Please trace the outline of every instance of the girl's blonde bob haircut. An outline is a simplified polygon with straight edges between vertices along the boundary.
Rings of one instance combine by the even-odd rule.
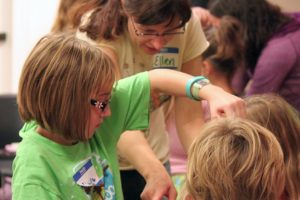
[[[196,200],[277,200],[283,191],[284,183],[285,179],[284,168],[283,154],[279,144],[271,132],[256,123],[244,119],[232,118],[222,118],[213,120],[205,124],[199,135],[192,144],[188,156],[188,169],[186,187],[188,195]]]
[[[91,110],[90,99],[92,95],[96,95],[105,88],[111,88],[116,78],[116,67],[110,57],[101,49],[77,38],[73,33],[60,33],[56,34],[49,34],[40,39],[33,49],[25,62],[20,79],[17,100],[21,118],[26,122],[34,120],[43,128],[52,133],[63,135],[67,139],[79,140],[83,141],[87,139],[85,133],[88,128],[88,124]]]

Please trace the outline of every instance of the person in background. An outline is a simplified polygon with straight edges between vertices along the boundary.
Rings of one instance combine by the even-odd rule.
[[[198,7],[207,8],[208,0],[191,0],[191,3],[192,7]]]
[[[77,38],[73,33],[60,33],[58,34],[50,34],[40,39],[26,60],[21,74],[17,99],[21,118],[26,122],[20,133],[22,140],[19,146],[13,164],[13,199],[109,199],[122,200],[123,198],[116,148],[121,133],[127,130],[145,129],[148,127],[150,94],[151,90],[164,92],[173,95],[189,96],[194,99],[206,99],[213,103],[212,109],[216,112],[220,111],[226,115],[232,115],[232,111],[224,108],[223,102],[218,102],[217,98],[231,99],[232,102],[240,101],[241,105],[233,107],[243,109],[244,104],[242,100],[229,95],[216,86],[207,84],[200,89],[201,83],[195,83],[199,78],[171,70],[163,69],[146,72],[115,82],[117,78],[117,63],[109,49],[97,47]],[[175,199],[176,192],[167,190],[164,194],[168,199]],[[146,196],[142,199],[159,199],[155,196]],[[215,91],[219,91],[220,96],[216,95]],[[163,75],[168,72],[168,76]]]
[[[190,200],[208,200],[212,199],[217,200],[236,200],[240,199],[255,200],[279,200],[283,192],[285,183],[285,170],[283,154],[282,150],[275,136],[268,130],[252,121],[240,118],[221,118],[212,120],[204,125],[198,136],[194,141],[191,146],[188,153],[188,167],[185,196],[181,199]]]
[[[199,17],[202,28],[205,30],[211,27],[212,25],[213,19],[209,12],[207,8],[208,0],[192,0],[191,2],[192,6],[192,10],[194,14],[198,17]]]
[[[208,45],[198,20],[196,16],[192,15],[191,6],[187,0],[158,0],[146,1],[124,0],[100,0],[91,0],[74,11],[74,25],[77,29],[77,36],[93,44],[109,48],[116,56],[121,76],[124,77],[155,68],[165,68],[177,70],[193,75],[201,75],[201,66],[200,56]],[[118,145],[122,182],[125,199],[133,200],[138,199],[142,196],[157,196],[153,193],[161,195],[168,188],[175,189],[169,176],[169,147],[168,138],[165,126],[165,119],[162,104],[171,97],[167,95],[152,92],[152,111],[150,117],[150,129],[145,131],[135,130],[136,134],[123,133]],[[185,97],[176,97],[175,103],[176,117],[177,124],[182,134],[198,131],[202,118],[201,112],[194,112],[201,109],[201,103],[193,102]],[[152,150],[156,153],[149,159],[144,156],[143,152]],[[157,172],[146,175],[145,171]],[[156,165],[158,159],[161,164]],[[166,171],[161,170],[164,165]],[[212,115],[221,115],[218,112]],[[226,108],[231,110],[230,105]]]
[[[300,43],[300,17],[299,13],[291,14],[283,13],[278,6],[276,6],[265,0],[210,0],[208,6],[210,13],[216,18],[220,19],[225,16],[230,16],[236,19],[240,23],[243,28],[243,37],[245,49],[245,65],[235,77],[233,82],[236,89],[241,95],[245,94],[247,96],[255,94],[270,93],[276,93],[280,95],[300,112],[300,45],[295,45]]]
[[[239,64],[243,62],[243,52],[242,54],[243,44],[240,38],[242,28],[238,24],[233,18],[228,17],[221,20],[220,26],[218,27],[218,31],[212,27],[205,32],[210,45],[203,53],[201,56],[203,64],[202,67],[202,74],[209,79],[211,83],[222,88],[227,92],[233,94],[235,93],[232,88],[231,81],[236,68],[238,68]],[[170,163],[172,179],[178,193],[180,193],[185,181],[186,174],[187,152],[190,145],[194,139],[199,134],[193,135],[192,134],[184,135],[179,139],[174,121],[175,115],[174,110],[171,104],[167,113],[167,127],[170,144]],[[207,103],[203,101],[202,105],[204,110],[203,123],[211,119]],[[236,37],[235,43],[228,45],[225,42],[230,40],[226,37],[229,35]]]
[[[205,32],[207,38],[210,43],[209,47],[205,51],[201,56],[203,61],[202,70],[202,75],[208,78],[212,84],[222,87],[226,92],[233,94],[237,94],[232,85],[232,80],[234,75],[236,71],[239,67],[244,65],[244,44],[241,38],[243,34],[243,30],[238,21],[231,17],[227,16],[222,18],[218,27],[212,27]]]
[[[300,130],[300,119],[299,112],[294,108],[280,96],[275,94],[264,94],[262,95],[255,95],[245,98],[247,114],[247,118],[261,125],[270,130],[276,137],[280,144],[283,151],[286,170],[285,172],[286,178],[285,192],[281,200],[300,200],[300,190],[299,192],[300,184],[300,140],[299,136]]]
[[[55,19],[51,28],[51,32],[58,32],[69,31],[75,28],[73,28],[71,17],[70,14],[71,13],[73,9],[77,9],[75,8],[88,0],[60,0],[59,6],[57,12]]]

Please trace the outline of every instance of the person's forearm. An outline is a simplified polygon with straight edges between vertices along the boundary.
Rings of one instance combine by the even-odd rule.
[[[169,175],[167,171],[163,165],[155,155],[141,131],[127,131],[122,134],[118,144],[118,149],[121,153],[135,168],[143,177],[146,181],[146,185],[141,195],[141,199],[149,200],[156,199],[163,199],[163,195],[167,197],[171,200],[176,200],[176,190]]]
[[[151,86],[151,89],[177,96],[185,96],[185,88],[187,81],[193,77],[193,76],[180,72],[174,70],[162,69],[156,69],[148,72]]]
[[[187,98],[181,97],[177,97],[175,101],[175,119],[177,131],[178,136],[183,147],[186,153],[188,152],[188,148],[195,138],[199,135],[199,131],[204,122],[204,114],[202,110],[202,106],[201,102],[199,102],[193,101]],[[187,106],[181,106],[183,105],[189,105]]]
[[[187,83],[190,79],[194,77],[188,74],[180,72],[174,70],[162,69],[157,69],[149,71],[149,77],[151,85],[151,89],[177,96],[186,96],[186,87]],[[199,90],[199,97],[206,100],[209,100],[215,96],[215,95],[212,93],[221,91],[222,89],[218,87],[211,84],[206,85],[203,89]]]
[[[144,136],[144,132],[136,130],[138,131],[127,131],[122,134],[119,140],[118,145],[118,149],[120,153],[120,155],[127,159],[142,176],[146,179],[147,179],[150,173],[153,173],[153,170],[157,168],[164,170],[165,170],[161,162],[156,157],[145,137]]]

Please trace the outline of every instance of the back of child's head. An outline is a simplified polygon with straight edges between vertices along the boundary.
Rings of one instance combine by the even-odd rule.
[[[299,114],[295,108],[294,108],[280,96],[275,94],[264,94],[262,95],[256,95],[248,97],[245,100],[246,103],[247,117],[252,120],[262,125],[268,129],[276,136],[278,140],[281,145],[283,151],[286,168],[286,186],[285,190],[290,199],[300,199],[300,136],[299,138],[300,130],[300,121]]]
[[[192,144],[189,150],[188,159],[188,168],[186,185],[187,193],[192,199],[211,200],[273,200],[278,199],[283,190],[285,180],[283,154],[278,142],[271,132],[259,125],[246,119],[230,118],[223,118],[219,119],[215,119],[205,124],[199,135]]]
[[[51,29],[52,32],[59,32],[66,31],[70,30],[74,28],[71,19],[70,13],[71,11],[85,2],[89,1],[87,0],[60,0],[59,6],[57,12],[56,17]]]
[[[22,119],[26,122],[34,120],[43,128],[51,132],[61,134],[66,138],[81,140],[85,140],[85,133],[90,114],[90,99],[92,94],[97,95],[101,89],[107,88],[111,88],[115,80],[115,67],[112,61],[104,51],[81,40],[76,38],[75,34],[67,33],[60,33],[58,34],[50,34],[41,38],[31,52],[26,61],[23,68],[19,83],[18,97],[17,97],[20,115]]]
[[[243,42],[241,38],[243,30],[238,21],[231,17],[222,18],[218,27],[217,28],[213,27],[209,28],[205,32],[206,37],[210,44],[207,49],[203,52],[201,56],[203,61],[207,61],[211,63],[217,71],[225,75],[229,81],[232,77],[237,67],[240,67],[240,65],[243,65],[243,54],[244,46]]]

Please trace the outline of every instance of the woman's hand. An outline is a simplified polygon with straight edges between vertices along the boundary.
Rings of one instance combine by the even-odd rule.
[[[146,185],[141,195],[141,199],[144,200],[162,200],[166,199],[171,200],[176,200],[177,193],[169,174],[167,172],[164,168],[164,167],[156,167],[152,168],[152,171],[149,176],[145,177],[146,181]]]

